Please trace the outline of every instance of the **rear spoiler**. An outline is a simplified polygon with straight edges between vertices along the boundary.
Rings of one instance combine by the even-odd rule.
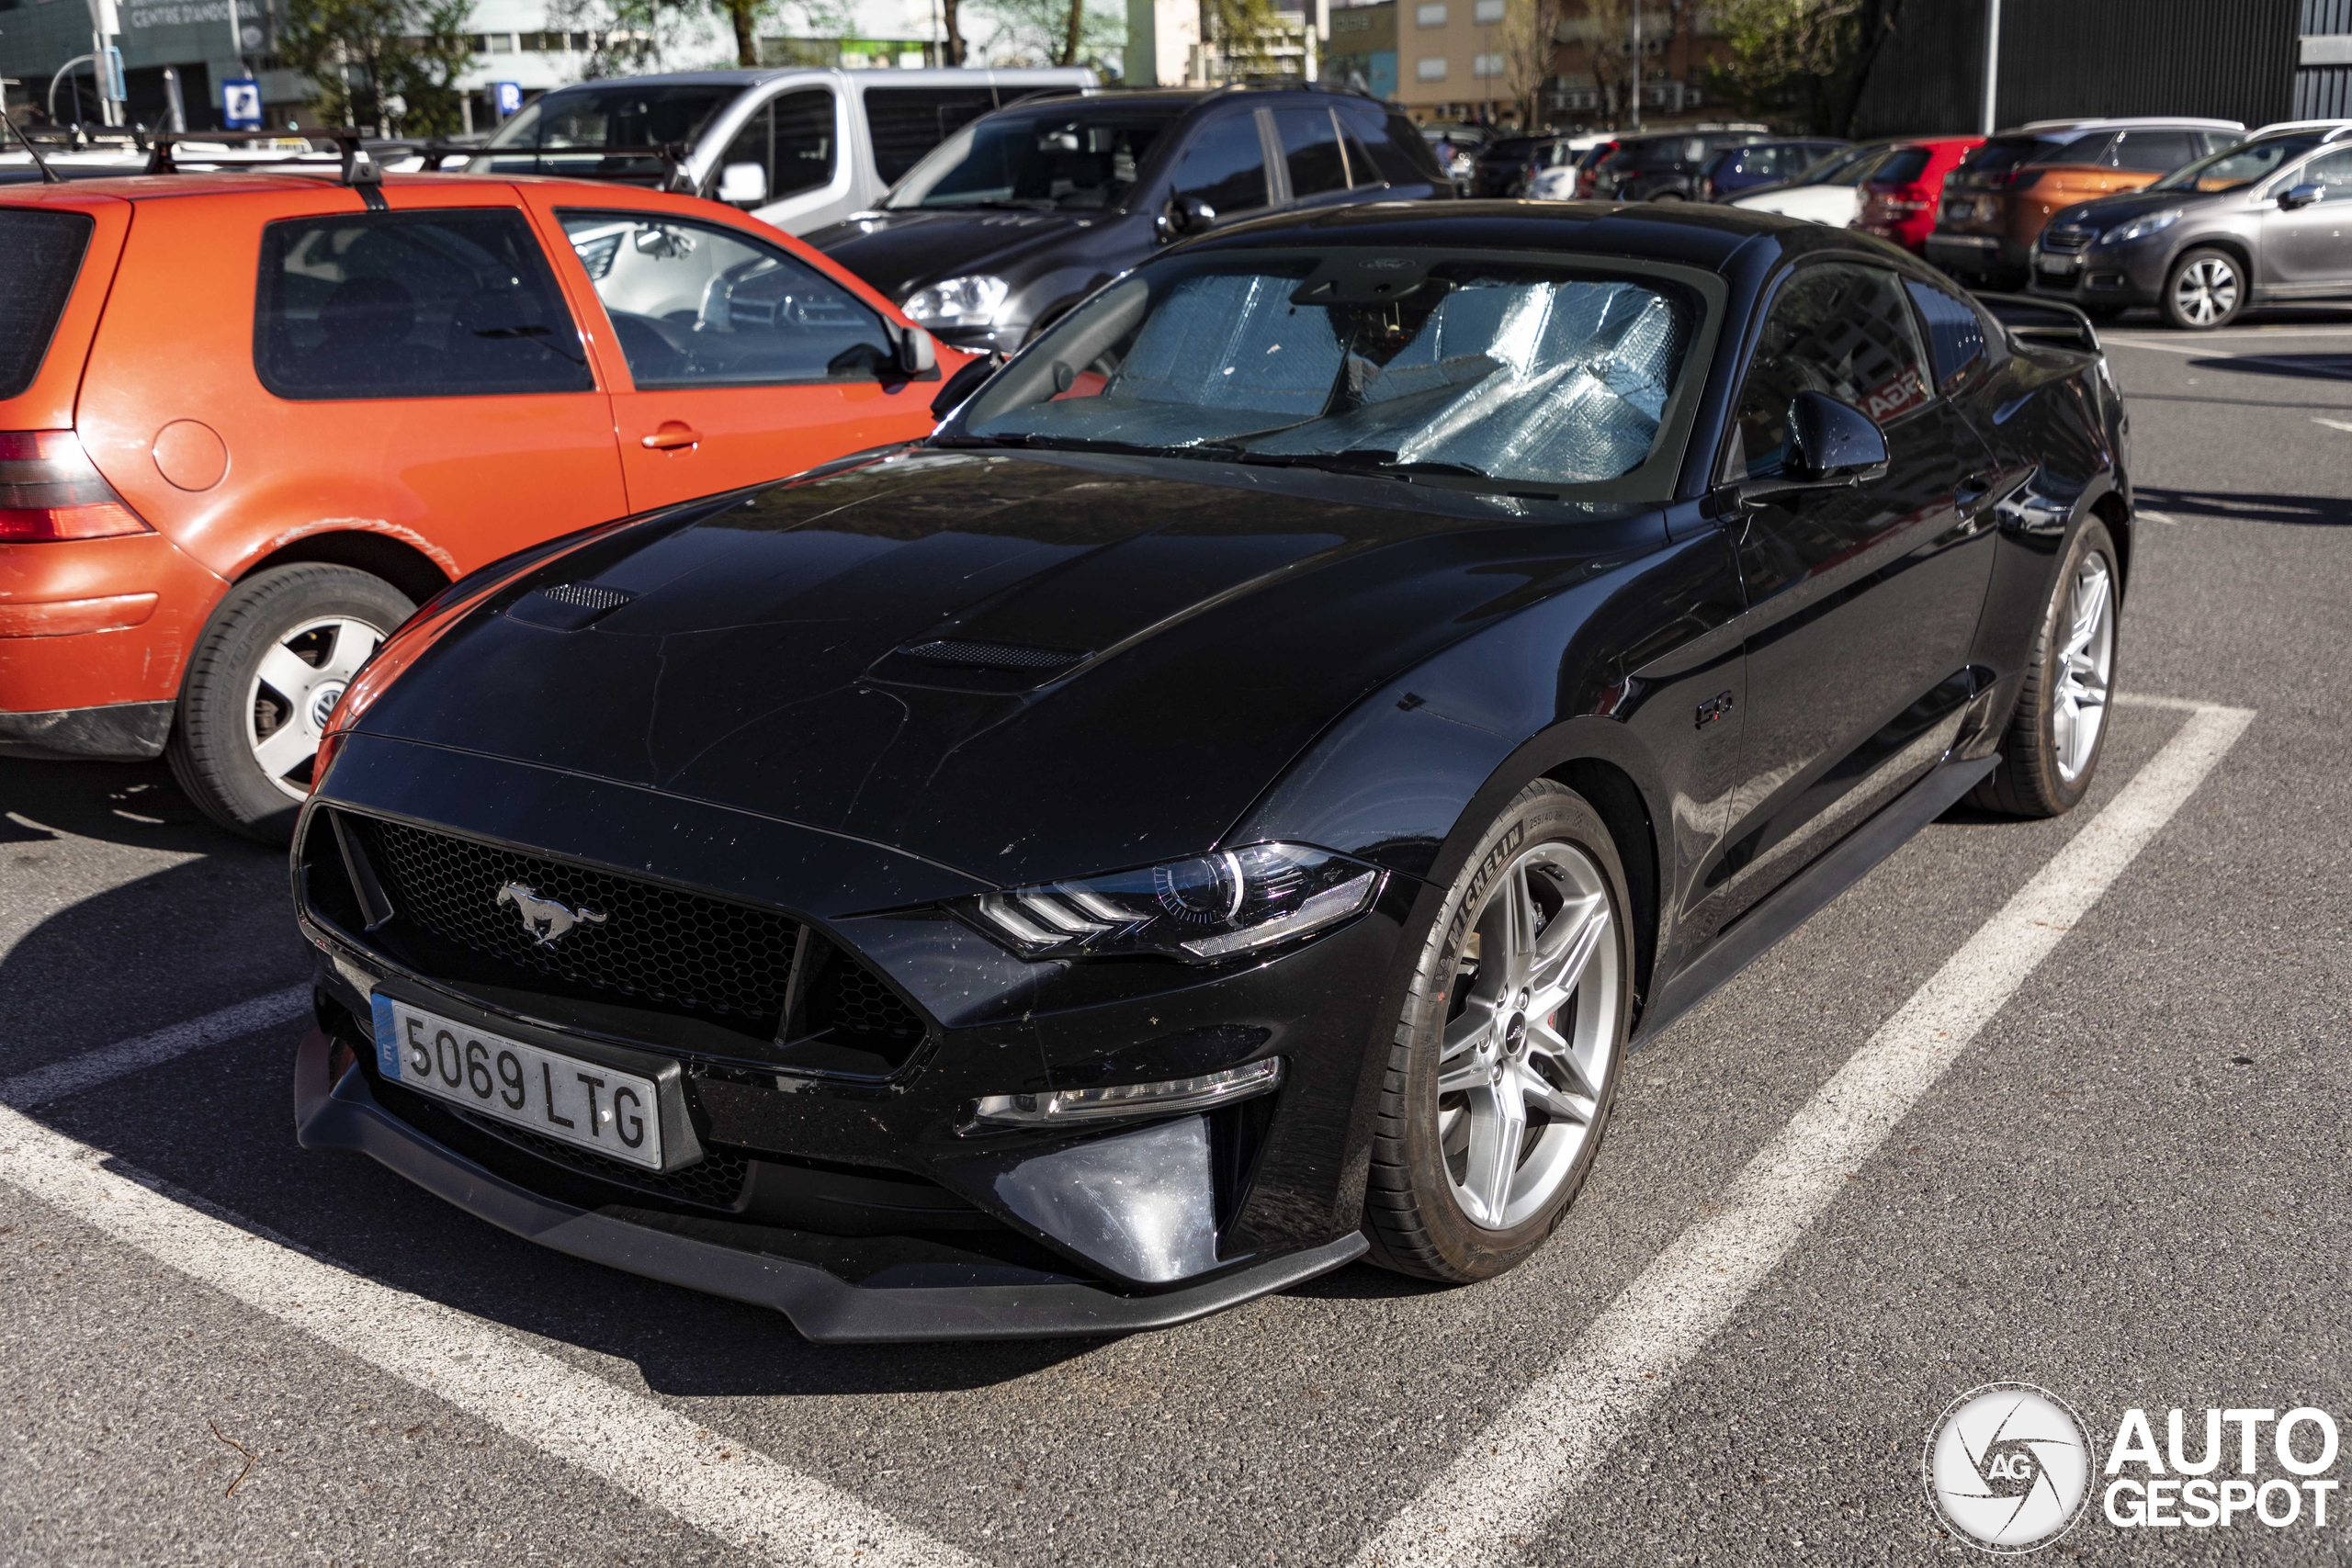
[[[2091,319],[2078,308],[2062,301],[2030,296],[2002,293],[1976,293],[1972,296],[2000,321],[2011,337],[2021,342],[2064,347],[2096,354],[2103,352]]]

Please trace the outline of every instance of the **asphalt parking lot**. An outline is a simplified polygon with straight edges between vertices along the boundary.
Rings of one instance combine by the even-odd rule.
[[[2063,1396],[2105,1450],[2125,1409],[2233,1407],[2352,1409],[2352,1199],[2342,1178],[2350,1146],[2352,776],[2340,715],[2352,671],[2352,314],[2308,310],[2191,339],[2135,317],[2106,334],[2132,409],[2141,519],[2122,624],[2120,707],[2097,789],[2072,817],[2031,825],[1953,812],[1634,1060],[1592,1181],[1546,1250],[1516,1273],[1468,1290],[1436,1289],[1360,1266],[1197,1325],[1122,1341],[837,1349],[806,1345],[778,1318],[569,1260],[465,1218],[368,1161],[295,1147],[287,1074],[307,969],[278,858],[203,826],[161,767],[0,765],[0,1540],[12,1563],[305,1563],[1895,1562],[1968,1557],[1925,1506],[1920,1448],[1939,1410],[1978,1384],[2021,1380]],[[2118,1529],[2094,1506],[2056,1553],[2104,1562],[2339,1562],[2339,1526]]]

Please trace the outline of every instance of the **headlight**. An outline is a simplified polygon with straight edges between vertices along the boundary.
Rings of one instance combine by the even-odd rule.
[[[1001,278],[985,274],[954,277],[912,292],[901,307],[909,317],[928,327],[990,326],[1010,294],[1009,285]]]
[[[2181,209],[2168,209],[2144,215],[2103,233],[2099,242],[2104,244],[2117,244],[2130,243],[2156,233],[2173,225],[2183,215]]]
[[[960,904],[967,916],[1026,958],[1156,954],[1198,964],[1295,939],[1349,918],[1369,906],[1382,879],[1378,869],[1306,845],[1256,844],[1178,863],[979,896]]]

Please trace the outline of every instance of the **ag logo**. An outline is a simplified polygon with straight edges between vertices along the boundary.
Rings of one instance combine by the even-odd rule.
[[[1930,1431],[1922,1466],[1928,1492],[1938,1515],[1959,1538],[1990,1552],[2020,1553],[2048,1545],[2069,1529],[2084,1511],[2094,1455],[2083,1427],[2069,1406],[2043,1389],[2023,1383],[1999,1383],[1974,1390],[1948,1407]]]

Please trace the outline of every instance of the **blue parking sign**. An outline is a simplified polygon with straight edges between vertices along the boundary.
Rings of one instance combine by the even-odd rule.
[[[225,127],[234,130],[257,130],[262,122],[262,101],[257,80],[254,78],[229,78],[222,82],[222,109]]]
[[[496,82],[492,85],[492,98],[495,114],[502,120],[518,112],[522,106],[522,93],[518,84],[512,82]]]

